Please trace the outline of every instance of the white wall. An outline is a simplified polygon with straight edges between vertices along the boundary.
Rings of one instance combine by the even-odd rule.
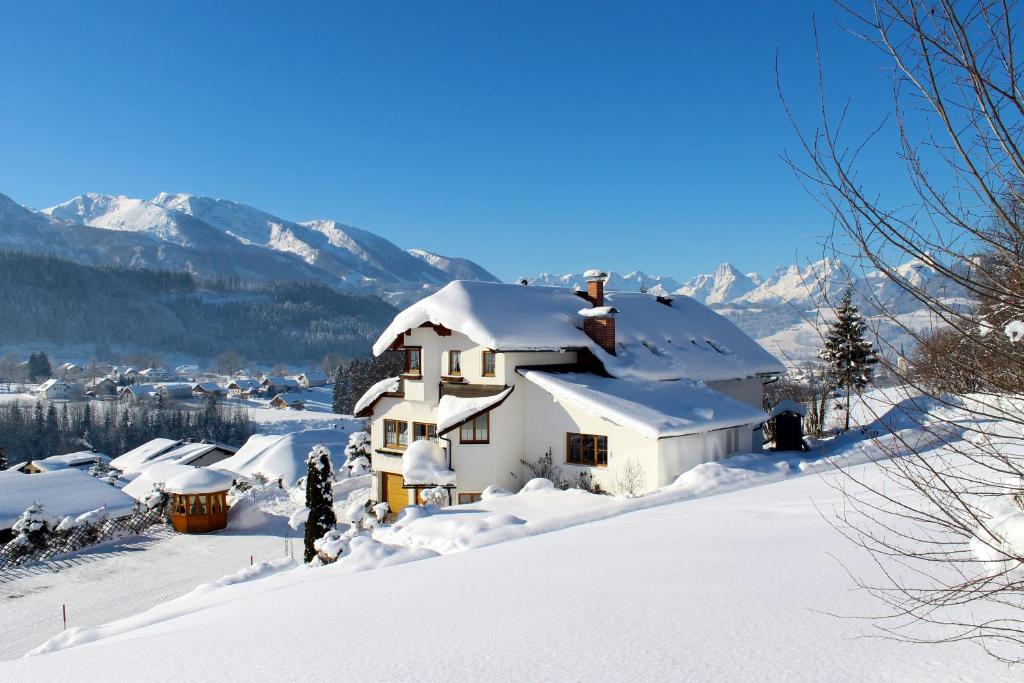
[[[758,377],[748,377],[750,378],[713,381],[709,381],[705,383],[708,387],[742,402],[760,408],[763,404],[763,380]]]

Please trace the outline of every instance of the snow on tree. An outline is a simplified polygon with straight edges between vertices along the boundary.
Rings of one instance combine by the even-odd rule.
[[[0,445],[0,471],[8,469],[9,465],[4,447]]]
[[[110,470],[110,469],[100,456],[97,456],[94,460],[92,465],[88,471],[88,475],[99,478],[103,478],[107,476]]]
[[[444,506],[448,498],[447,490],[441,486],[434,487],[422,490],[420,494],[420,499],[423,504],[427,506],[441,507]]]
[[[46,513],[41,503],[36,502],[27,508],[11,528],[17,535],[11,542],[28,548],[41,549],[45,547],[52,536],[60,520]]]
[[[866,328],[859,307],[852,303],[852,288],[847,288],[839,306],[835,311],[836,319],[829,325],[824,347],[818,355],[827,365],[827,374],[833,385],[844,389],[846,394],[845,429],[850,430],[850,397],[853,392],[862,389],[871,381],[873,374],[872,366],[879,362],[871,343],[865,337]]]
[[[329,531],[334,529],[337,521],[333,508],[333,495],[332,490],[333,476],[329,450],[324,445],[317,445],[311,450],[307,460],[306,493],[305,505],[309,511],[305,526],[304,537],[304,561],[309,564],[317,555],[315,543]]]
[[[363,476],[370,473],[371,469],[371,464],[369,458],[363,456],[359,456],[349,460],[346,464],[347,469],[348,468],[350,477],[356,477]]]
[[[385,501],[373,505],[372,510],[376,519],[379,524],[385,523],[390,512],[389,504]]]
[[[345,450],[346,460],[345,465],[351,478],[367,474],[370,469],[372,448],[370,434],[364,430],[351,433]]]

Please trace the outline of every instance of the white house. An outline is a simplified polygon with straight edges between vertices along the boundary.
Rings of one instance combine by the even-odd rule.
[[[689,297],[664,298],[644,293],[603,293],[605,274],[590,270],[586,293],[563,288],[456,281],[399,313],[375,344],[375,355],[393,349],[405,353],[405,374],[378,383],[357,402],[355,414],[371,419],[374,500],[387,501],[394,512],[415,501],[420,487],[448,483],[452,502],[473,502],[488,485],[516,490],[529,478],[520,461],[536,461],[549,451],[564,480],[575,481],[582,472],[607,491],[621,490],[628,477],[644,492],[663,486],[697,464],[761,448],[763,384],[785,370],[780,362],[730,322]],[[403,452],[418,439],[432,439],[444,446],[453,477],[431,482],[403,479]]]
[[[307,389],[326,385],[328,381],[327,375],[321,371],[310,371],[305,373],[299,374],[296,378],[301,387]]]
[[[60,379],[51,378],[40,384],[37,390],[37,394],[40,398],[49,399],[70,399],[81,395],[82,391],[81,385],[73,383]]]
[[[260,384],[261,391],[268,395],[272,394],[274,395],[291,391],[295,391],[299,389],[300,385],[297,379],[291,377],[275,376],[266,376]]]
[[[247,378],[240,378],[234,380],[228,384],[227,388],[231,396],[238,397],[248,396],[260,389],[260,381],[255,379]]]

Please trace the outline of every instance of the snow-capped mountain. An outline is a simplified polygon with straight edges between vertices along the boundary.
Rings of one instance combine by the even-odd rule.
[[[89,242],[96,241],[98,231],[121,234],[121,242],[135,243],[141,253],[159,246],[158,253],[131,264],[174,269],[183,268],[204,276],[242,275],[259,279],[298,280],[315,279],[332,285],[380,294],[395,304],[418,297],[458,277],[498,281],[489,271],[466,259],[440,257],[424,251],[430,258],[405,250],[378,235],[331,220],[291,221],[237,202],[185,194],[161,193],[149,200],[87,193],[35,214],[61,225],[61,230],[80,229],[79,244],[87,251],[94,251]],[[234,266],[235,255],[245,253],[250,259],[267,260],[265,267],[239,273]],[[165,251],[172,245],[190,253],[177,259],[168,258]],[[215,253],[221,268],[208,268],[201,265]],[[0,248],[12,239],[0,225]],[[74,250],[59,255],[92,261]],[[110,262],[121,263],[122,259],[112,258]]]
[[[638,291],[642,283],[651,293],[689,296],[711,307],[732,321],[784,361],[796,366],[814,358],[821,343],[819,329],[831,316],[830,302],[837,302],[847,286],[853,286],[856,302],[861,305],[869,326],[877,332],[882,350],[913,346],[913,337],[881,312],[882,307],[912,329],[921,330],[936,323],[932,315],[898,282],[877,271],[861,272],[836,259],[824,259],[811,263],[780,267],[764,278],[756,273],[744,273],[730,263],[724,263],[712,273],[699,275],[681,284],[671,277],[648,275],[638,271],[622,276],[610,270],[606,286],[608,290]],[[906,284],[918,287],[955,305],[966,308],[972,305],[965,291],[926,262],[915,260],[899,266],[894,274]],[[554,275],[543,273],[526,281],[534,285],[586,287],[582,274]]]

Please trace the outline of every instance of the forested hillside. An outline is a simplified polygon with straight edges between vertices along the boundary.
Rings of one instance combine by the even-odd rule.
[[[0,348],[35,344],[93,346],[102,349],[135,349],[210,358],[229,349],[252,361],[295,363],[318,361],[328,352],[357,357],[368,353],[370,342],[395,314],[395,309],[375,297],[342,293],[326,286],[310,283],[248,283],[235,280],[201,281],[188,274],[140,269],[86,266],[51,257],[0,251]]]

